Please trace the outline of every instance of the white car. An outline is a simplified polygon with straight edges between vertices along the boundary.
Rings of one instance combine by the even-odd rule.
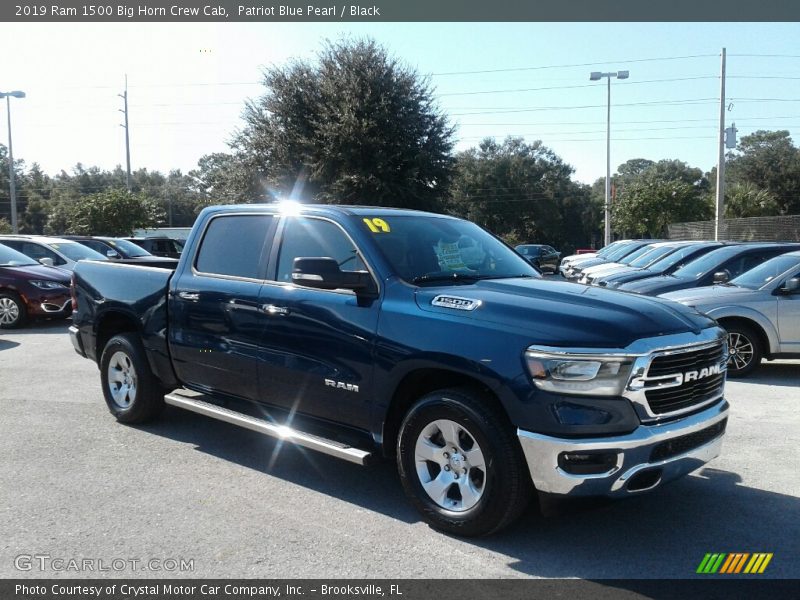
[[[794,251],[774,257],[740,275],[727,283],[666,293],[659,297],[681,302],[717,320],[721,326],[727,330],[729,350],[728,373],[732,376],[745,376],[760,364],[762,357],[773,358],[787,358],[800,356],[800,251]]]
[[[107,257],[77,242],[55,237],[32,235],[0,235],[0,243],[17,251],[44,265],[57,267],[65,270],[72,271],[79,260],[85,259],[106,261]]]

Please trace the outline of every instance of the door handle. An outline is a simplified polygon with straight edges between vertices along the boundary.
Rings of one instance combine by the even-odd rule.
[[[269,304],[265,304],[260,307],[261,312],[265,313],[269,315],[287,315],[290,311],[286,308],[273,305]]]
[[[184,300],[192,301],[197,302],[200,298],[200,294],[195,292],[190,292],[182,291],[178,293],[178,297]]]

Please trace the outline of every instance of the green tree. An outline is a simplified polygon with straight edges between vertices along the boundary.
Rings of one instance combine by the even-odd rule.
[[[314,62],[294,61],[283,67],[269,68],[264,75],[265,94],[257,101],[248,104],[244,114],[245,126],[234,142],[235,155],[249,174],[246,190],[237,190],[255,201],[289,194],[328,203],[354,203],[436,209],[449,181],[453,130],[436,104],[429,82],[391,56],[372,39],[329,42]]]
[[[749,184],[768,193],[777,201],[780,212],[784,214],[800,214],[800,149],[795,147],[788,131],[784,130],[774,131],[759,130],[752,134],[741,138],[736,150],[728,155],[726,170],[726,178],[729,185],[737,184]]]
[[[156,201],[144,194],[129,194],[126,190],[110,189],[99,193],[83,196],[74,201],[62,203],[55,207],[46,226],[50,233],[60,233],[88,235],[127,236],[135,229],[154,227],[163,224],[164,214]]]
[[[711,219],[712,208],[707,195],[699,188],[679,180],[661,177],[654,173],[646,172],[637,180],[627,185],[612,208],[612,220],[615,231],[656,238],[664,236],[670,223]]]
[[[12,233],[12,228],[11,224],[8,220],[3,217],[0,217],[0,234],[5,234]]]
[[[768,191],[759,188],[753,183],[747,182],[745,183],[736,183],[725,187],[725,218],[732,218],[779,215],[780,211],[779,201]]]
[[[582,244],[587,236],[584,219],[586,211],[590,206],[588,188],[571,181],[572,168],[539,141],[527,143],[522,138],[510,138],[501,143],[487,138],[476,147],[457,154],[447,211],[474,221],[503,237],[511,244],[526,242],[550,243],[557,246]]]

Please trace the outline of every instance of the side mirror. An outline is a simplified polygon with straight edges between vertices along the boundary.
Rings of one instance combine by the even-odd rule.
[[[371,291],[372,281],[370,274],[365,271],[342,271],[335,259],[326,257],[297,257],[293,262],[292,281],[301,285],[314,288],[331,290],[336,289],[349,289],[358,293]]]
[[[730,278],[730,274],[727,270],[723,270],[715,273],[713,277],[713,284],[720,284],[728,282]]]
[[[787,280],[784,285],[779,288],[779,292],[783,294],[792,294],[797,293],[800,288],[800,278],[795,277]]]
[[[116,251],[112,249],[108,249],[110,250],[107,250],[106,255],[107,257],[113,259],[117,259],[121,258],[120,254]]]
[[[54,262],[52,258],[47,257],[43,257],[37,260],[41,265],[53,267],[54,266]]]

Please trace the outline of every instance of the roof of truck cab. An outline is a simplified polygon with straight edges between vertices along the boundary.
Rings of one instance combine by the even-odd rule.
[[[442,214],[411,209],[373,206],[289,203],[264,203],[256,204],[219,205],[211,206],[208,210],[215,212],[244,212],[267,209],[276,210],[290,214],[335,214],[351,216],[430,216],[442,218],[456,219],[456,217]]]

